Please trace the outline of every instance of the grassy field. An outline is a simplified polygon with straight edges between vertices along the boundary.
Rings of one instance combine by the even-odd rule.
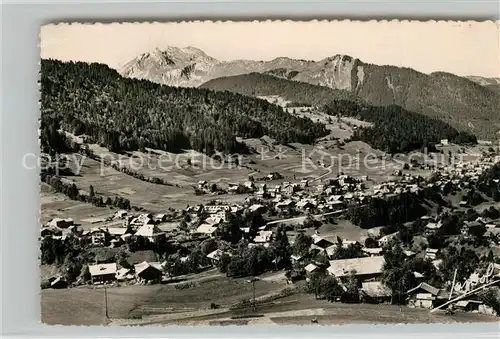
[[[111,287],[107,289],[108,299],[108,313],[110,318],[137,318],[145,315],[168,313],[174,311],[209,309],[212,302],[224,307],[228,307],[245,299],[250,301],[253,297],[253,291],[252,284],[243,279],[231,279],[221,276],[207,277],[203,279],[191,279],[193,286],[186,289],[177,289],[174,284],[142,286]],[[41,290],[42,321],[51,324],[76,324],[85,325],[105,323],[104,292],[103,288],[95,288],[83,287],[59,290]],[[255,294],[257,298],[273,293],[279,292],[284,286],[283,282],[260,281],[255,284]]]
[[[311,325],[311,319],[316,318],[319,325],[334,325],[364,323],[369,324],[393,324],[416,323],[456,323],[479,322],[493,322],[498,318],[475,314],[458,312],[451,316],[444,315],[443,313],[431,314],[428,309],[416,309],[383,304],[378,305],[368,304],[351,304],[333,303],[322,300],[315,300],[313,296],[300,293],[262,304],[258,304],[255,310],[251,306],[246,309],[234,310],[225,310],[210,312],[187,312],[170,316],[150,318],[153,322],[143,324],[184,325],[268,325],[274,324],[285,325]]]
[[[41,291],[41,321],[48,324],[79,325],[93,325],[106,324],[108,321],[105,316],[105,306],[104,289],[100,288],[96,289],[83,287],[77,288],[57,290],[47,289]],[[108,296],[108,313],[110,317],[127,317],[130,311],[137,305],[145,302],[154,295],[160,286],[127,286],[129,287],[112,288],[108,288],[107,292]]]
[[[87,228],[92,227],[92,225],[85,222],[84,220],[90,217],[105,218],[113,214],[117,209],[97,207],[91,204],[83,202],[71,200],[66,196],[61,193],[57,193],[48,185],[42,182],[40,195],[41,207],[40,223],[44,224],[54,217],[67,218],[72,218],[74,222],[82,225],[82,227]]]

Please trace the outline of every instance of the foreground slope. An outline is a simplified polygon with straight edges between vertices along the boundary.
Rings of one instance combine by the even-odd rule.
[[[182,149],[193,149],[210,154],[215,151],[232,152],[245,152],[245,146],[237,141],[236,137],[257,138],[267,135],[282,143],[296,142],[309,143],[326,134],[325,126],[313,122],[309,119],[292,116],[279,107],[262,100],[228,92],[224,93],[194,88],[175,88],[159,85],[148,81],[123,78],[116,72],[101,64],[67,63],[50,60],[43,60],[41,70],[41,88],[42,128],[50,129],[54,127],[49,121],[61,121],[61,128],[76,135],[83,134],[89,135],[95,142],[107,147],[112,151],[142,149],[148,147],[170,151],[178,151]]]
[[[498,85],[482,85],[473,80],[447,73],[438,72],[430,74],[421,73],[409,68],[368,64],[347,55],[338,55],[317,61],[298,60],[282,57],[267,61],[239,60],[221,62],[207,55],[202,51],[193,47],[183,48],[168,47],[164,50],[145,53],[130,61],[121,71],[124,76],[145,79],[160,83],[176,86],[198,86],[211,79],[257,72],[287,79],[351,92],[372,105],[399,105],[406,109],[438,118],[451,124],[458,129],[471,132],[483,138],[493,139],[500,128],[500,95],[491,89]]]

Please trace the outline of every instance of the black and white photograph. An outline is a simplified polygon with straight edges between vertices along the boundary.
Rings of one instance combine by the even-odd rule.
[[[500,321],[500,70],[498,21],[267,21],[223,21],[64,23],[43,25],[40,30],[40,156],[25,154],[23,166],[40,171],[40,212],[39,229],[39,250],[41,322],[51,325],[165,326],[174,325],[297,325],[487,323]]]

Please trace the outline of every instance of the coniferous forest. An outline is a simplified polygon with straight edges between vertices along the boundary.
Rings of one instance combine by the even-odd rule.
[[[41,131],[42,147],[61,143],[56,132],[59,128],[77,135],[87,134],[92,141],[104,146],[115,152],[140,149],[147,147],[176,152],[186,149],[193,149],[210,154],[218,151],[226,153],[237,152],[242,153],[247,151],[245,146],[237,141],[236,137],[257,138],[267,135],[284,144],[292,142],[311,143],[317,138],[326,135],[327,131],[323,124],[313,123],[310,119],[295,117],[267,101],[227,92],[216,92],[205,89],[168,87],[143,80],[123,78],[117,72],[102,64],[77,62],[64,62],[53,60],[41,60],[41,106],[42,114]]]
[[[326,108],[328,114],[352,117],[365,121],[373,123],[372,127],[359,128],[354,133],[352,139],[366,142],[376,149],[380,149],[392,154],[406,152],[419,149],[426,147],[431,150],[435,148],[435,144],[440,142],[441,139],[447,139],[451,142],[461,144],[474,143],[478,142],[475,136],[467,132],[460,132],[448,124],[440,120],[420,114],[408,111],[399,106],[392,105],[380,107],[361,104],[347,100],[335,99]]]

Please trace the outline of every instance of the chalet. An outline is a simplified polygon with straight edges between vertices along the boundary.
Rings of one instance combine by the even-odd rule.
[[[303,210],[309,209],[315,207],[315,203],[314,205],[311,201],[307,200],[304,199],[297,202],[296,207]]]
[[[327,268],[329,274],[337,278],[341,278],[346,277],[352,274],[361,279],[362,281],[367,279],[376,278],[380,276],[382,272],[383,266],[385,263],[384,256],[374,256],[372,257],[366,257],[350,259],[334,260],[329,262],[331,266]]]
[[[155,262],[150,263],[143,261],[142,263],[134,265],[134,268],[137,279],[143,281],[159,282],[161,280],[163,273],[162,268],[160,264]]]
[[[154,216],[154,220],[158,223],[165,222],[167,219],[167,215],[163,213],[159,213]]]
[[[245,183],[243,184],[245,188],[251,190],[255,188],[255,186],[253,182],[251,181],[245,181],[247,182],[243,182]]]
[[[474,311],[479,313],[480,305],[484,305],[482,301],[478,300],[470,299],[466,300],[461,300],[455,303],[454,305],[456,309],[467,312],[472,312]]]
[[[215,232],[217,231],[218,227],[219,226],[215,225],[216,226],[206,223],[201,225],[196,229],[195,233],[204,234],[208,235],[212,237],[215,236]]]
[[[273,232],[271,231],[259,231],[257,235],[253,240],[254,243],[267,243],[271,241]]]
[[[294,263],[298,263],[302,261],[303,259],[303,257],[299,255],[292,254],[290,257],[292,264]]]
[[[116,280],[117,267],[116,263],[109,263],[107,264],[89,265],[89,270],[91,278],[91,284],[100,284]]]
[[[301,188],[304,188],[308,186],[309,181],[306,179],[304,179],[300,181],[300,184],[299,184]]]
[[[400,232],[394,232],[396,233],[389,234],[382,237],[378,240],[379,246],[382,247],[387,246],[391,240],[397,237],[399,233]]]
[[[68,284],[64,277],[60,276],[56,276],[58,277],[52,277],[48,279],[49,283],[50,283],[50,287],[54,289],[58,289],[67,288]]]
[[[462,228],[462,231],[461,231],[463,235],[469,235],[473,229],[479,229],[485,227],[481,222],[477,221],[474,221],[470,222],[465,222]]]
[[[332,210],[339,210],[343,208],[344,206],[344,205],[343,201],[337,200],[328,200],[326,203],[328,207]]]
[[[436,231],[442,228],[442,222],[440,221],[436,223],[432,222],[427,223],[425,227],[427,231]]]
[[[248,209],[252,212],[258,212],[263,213],[265,210],[266,209],[264,205],[258,204],[253,204],[255,205],[251,205]]]
[[[305,269],[306,273],[306,275],[309,275],[320,271],[320,267],[314,264],[315,263],[311,263],[307,265],[306,265],[304,269]]]
[[[294,186],[292,185],[287,185],[283,187],[281,191],[282,195],[287,196],[292,196],[295,190]]]
[[[106,229],[112,240],[113,239],[124,239],[122,238],[125,234],[129,234],[133,232],[129,229],[131,228],[119,227],[115,227],[111,228],[111,227]]]
[[[325,189],[325,185],[323,184],[318,184],[316,187],[316,192],[322,194],[320,193],[324,193]]]
[[[316,234],[314,234],[310,237],[312,238],[312,247],[318,248],[323,250],[333,245],[333,244],[331,241],[327,240],[320,236]]]
[[[360,290],[360,293],[362,301],[368,303],[387,303],[391,302],[392,297],[392,293],[391,289],[381,282],[379,281],[371,281],[367,282],[362,282],[362,286]]]
[[[113,217],[115,219],[122,219],[126,217],[128,213],[127,212],[126,210],[120,210],[116,212]]]
[[[224,210],[220,210],[218,211],[211,216],[218,218],[222,221],[227,221],[228,215],[228,211]]]
[[[437,249],[427,248],[425,253],[425,257],[426,259],[435,260],[438,252],[439,252],[439,249]]]
[[[416,253],[412,251],[406,250],[404,250],[403,253],[408,257],[412,257],[416,255]]]
[[[433,308],[438,306],[442,304],[448,300],[448,296],[445,291],[434,287],[424,282],[422,282],[417,286],[407,292],[408,298],[408,306],[415,308]]]
[[[69,218],[64,219],[60,218],[53,218],[55,219],[51,219],[47,224],[48,227],[55,227],[62,228],[66,228],[74,224],[73,219]]]
[[[134,275],[132,274],[131,273],[131,269],[126,268],[122,268],[116,272],[116,279],[119,281],[125,281],[134,279]]]
[[[104,246],[106,243],[107,238],[108,234],[106,230],[101,228],[94,228],[88,233],[91,237],[91,241],[93,245],[98,246]]]
[[[218,225],[222,223],[223,219],[215,215],[212,215],[212,216],[206,219],[205,218],[205,223],[206,223],[213,226]]]
[[[364,247],[363,249],[362,247],[362,252],[367,255],[370,256],[380,256],[383,252],[383,248],[368,248]]]
[[[328,258],[332,258],[337,250],[338,249],[338,245],[337,244],[333,244],[325,249],[326,255],[327,253]]]
[[[223,254],[225,254],[226,253],[219,249],[217,249],[205,256],[211,261],[212,265],[216,266]]]
[[[277,193],[276,189],[274,188],[269,188],[267,192],[271,198],[272,198],[276,197]]]
[[[165,234],[162,230],[157,227],[157,226],[149,224],[147,224],[142,226],[136,231],[135,235],[143,237],[154,243],[158,241],[159,237],[164,236]]]
[[[342,246],[343,248],[347,248],[351,246],[358,247],[356,248],[361,248],[361,245],[358,241],[354,240],[350,240],[342,239]]]
[[[206,205],[203,207],[203,211],[209,214],[214,214],[220,211],[230,211],[230,206],[226,205]]]
[[[61,236],[62,234],[62,230],[57,227],[52,227],[48,226],[50,227],[43,227],[41,228],[40,235],[42,238],[45,237]]]
[[[286,200],[281,202],[280,202],[275,205],[275,207],[279,209],[283,209],[294,206],[295,204],[296,203],[289,199]]]

